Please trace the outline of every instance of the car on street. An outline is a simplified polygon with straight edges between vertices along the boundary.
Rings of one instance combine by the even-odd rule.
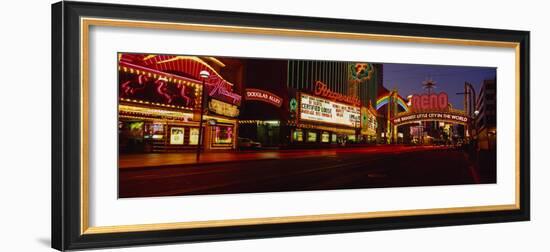
[[[238,148],[241,149],[259,149],[262,147],[261,143],[257,142],[254,141],[248,138],[238,138]]]

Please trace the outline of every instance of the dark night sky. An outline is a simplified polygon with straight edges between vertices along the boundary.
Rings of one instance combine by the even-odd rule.
[[[468,82],[473,85],[478,95],[483,80],[496,78],[496,68],[488,67],[475,67],[453,66],[429,65],[403,64],[388,64],[384,63],[383,69],[384,73],[384,86],[388,89],[397,88],[400,95],[404,98],[411,94],[415,94],[428,93],[422,86],[423,81],[432,78],[436,83],[436,87],[431,91],[438,93],[443,91],[447,93],[449,97],[449,101],[456,109],[463,109],[463,95],[456,95],[456,92],[464,92],[464,82]]]

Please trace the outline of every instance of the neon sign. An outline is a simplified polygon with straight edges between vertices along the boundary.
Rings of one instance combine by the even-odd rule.
[[[124,98],[132,100],[138,100],[153,103],[159,103],[167,105],[174,105],[186,107],[192,107],[196,102],[192,95],[197,92],[192,86],[181,83],[173,82],[175,81],[170,82],[169,78],[162,76],[149,76],[144,73],[130,75],[124,74],[120,75],[119,92],[120,98]]]
[[[392,123],[396,125],[401,125],[411,123],[418,121],[444,121],[454,123],[462,124],[466,124],[469,122],[470,118],[465,115],[459,113],[447,112],[433,112],[429,113],[420,113],[408,114],[406,113],[397,117],[392,119]]]
[[[349,65],[349,70],[350,76],[352,81],[358,82],[365,81],[371,79],[372,75],[373,75],[374,69],[372,65],[368,63],[353,63]]]
[[[229,83],[223,79],[216,75],[210,75],[209,80],[205,83],[208,87],[208,94],[210,97],[214,97],[219,99],[236,105],[240,105],[241,100],[241,96],[237,94],[232,92],[229,89]]]
[[[175,87],[175,91],[174,89],[170,89],[166,78],[162,77],[153,82],[157,85],[156,89],[158,94],[162,97],[167,104],[172,104],[173,100],[179,97],[183,99],[185,106],[189,106],[190,104],[191,99],[186,94],[186,86],[181,84],[176,84]]]
[[[289,108],[290,112],[295,112],[297,108],[298,104],[297,100],[295,99],[297,98],[291,98],[291,99],[289,103]]]
[[[262,90],[249,88],[250,89],[246,89],[245,95],[245,99],[248,100],[262,101],[263,102],[269,103],[277,107],[281,107],[282,105],[282,98],[270,92]]]
[[[344,95],[330,90],[326,84],[320,81],[316,81],[314,93],[316,95],[325,97],[333,100],[352,104],[356,105],[360,105],[360,101],[357,97],[347,96]]]
[[[437,94],[431,94],[413,95],[411,99],[412,108],[416,111],[442,111],[448,109],[448,95],[444,92]]]

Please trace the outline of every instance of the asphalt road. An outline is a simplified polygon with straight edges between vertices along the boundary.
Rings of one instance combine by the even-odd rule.
[[[214,194],[319,190],[369,188],[447,185],[485,183],[494,183],[496,179],[494,175],[482,174],[477,166],[470,161],[464,152],[452,149],[406,148],[392,149],[388,147],[382,151],[368,152],[361,148],[338,152],[327,152],[319,149],[319,155],[293,156],[288,158],[256,160],[248,160],[240,162],[234,162],[195,164],[119,169],[119,197],[135,197]]]

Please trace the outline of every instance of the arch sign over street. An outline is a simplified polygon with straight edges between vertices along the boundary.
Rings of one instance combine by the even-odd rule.
[[[396,126],[422,121],[437,121],[461,124],[465,125],[469,123],[470,119],[464,112],[463,110],[457,110],[450,108],[448,101],[448,95],[444,92],[437,94],[434,93],[430,94],[413,95],[410,100],[411,105],[410,110],[399,114],[392,118],[391,122]]]
[[[397,126],[407,124],[413,123],[419,121],[438,121],[447,122],[451,123],[464,124],[464,125],[469,123],[470,119],[469,117],[460,112],[455,111],[439,112],[414,112],[410,112],[402,113],[398,115],[392,119],[392,123]]]

